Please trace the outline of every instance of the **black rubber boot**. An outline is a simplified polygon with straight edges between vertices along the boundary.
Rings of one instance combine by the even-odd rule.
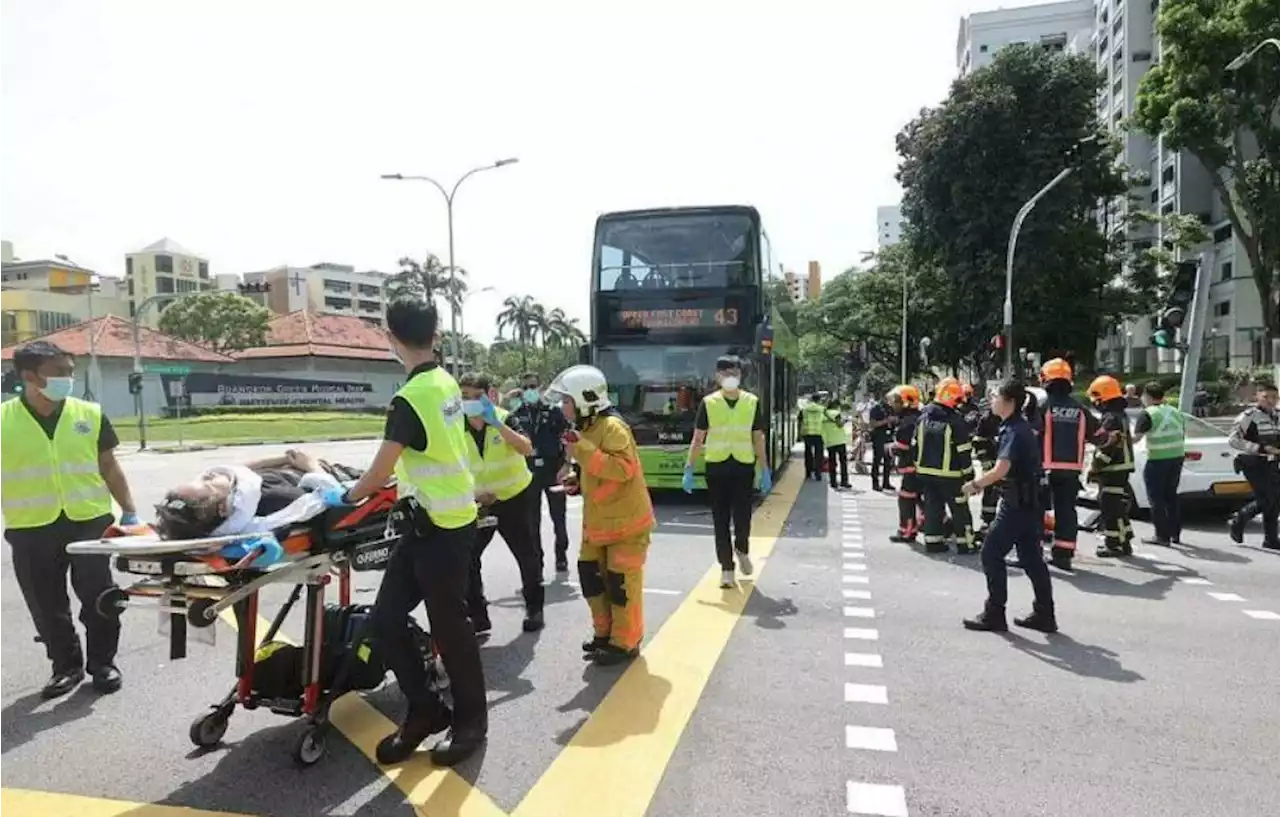
[[[393,765],[403,762],[413,755],[422,742],[433,734],[443,731],[449,727],[451,714],[448,710],[438,705],[415,707],[411,705],[404,722],[394,733],[386,737],[376,747],[376,757],[379,763],[385,765]]]
[[[1007,632],[1009,628],[1003,609],[988,606],[980,613],[972,618],[964,619],[963,624],[966,629],[974,631],[997,632]]]
[[[1031,614],[1025,617],[1014,619],[1014,624],[1021,627],[1046,633],[1056,633],[1058,629],[1053,604],[1044,605],[1035,603]]]
[[[584,653],[593,653],[609,644],[609,636],[596,636],[589,640],[582,642],[582,649]]]
[[[1075,552],[1064,548],[1054,547],[1051,550],[1050,564],[1055,567],[1067,571],[1072,571],[1072,559]]]
[[[626,650],[611,644],[607,644],[590,654],[590,660],[595,664],[601,666],[614,666],[629,662],[639,655],[639,649]]]

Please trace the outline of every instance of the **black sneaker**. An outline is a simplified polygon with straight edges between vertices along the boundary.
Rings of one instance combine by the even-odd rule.
[[[967,629],[973,631],[996,632],[1008,632],[1008,625],[1003,611],[997,612],[986,609],[977,615],[963,620],[963,626]]]
[[[113,664],[100,667],[89,670],[94,690],[102,694],[112,694],[122,689],[122,674]]]
[[[543,613],[541,610],[527,614],[522,624],[523,631],[529,633],[538,631],[543,629],[545,625]]]
[[[1232,541],[1238,545],[1243,543],[1245,520],[1242,514],[1236,513],[1231,516],[1229,526],[1229,535]]]
[[[1021,627],[1042,632],[1048,634],[1055,633],[1059,630],[1052,605],[1046,606],[1035,605],[1031,614],[1025,617],[1014,619],[1014,624]]]
[[[566,558],[557,558],[555,565],[555,571],[558,573],[564,574],[569,572],[568,562]]]
[[[445,767],[455,765],[473,754],[483,746],[487,738],[487,727],[472,727],[454,728],[432,748],[430,755],[433,765]]]
[[[81,669],[77,668],[66,672],[55,673],[41,690],[41,699],[50,700],[64,696],[72,692],[81,684],[85,677],[85,672]]]

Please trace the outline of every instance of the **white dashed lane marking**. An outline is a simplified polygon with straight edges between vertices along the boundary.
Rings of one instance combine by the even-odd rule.
[[[1208,594],[1210,597],[1220,601],[1237,602],[1242,602],[1246,600],[1243,597],[1235,593],[1219,592],[1209,592]]]
[[[845,653],[844,662],[846,667],[883,668],[883,662],[882,658],[879,654],[869,653]]]
[[[872,597],[870,590],[862,590],[846,588],[842,588],[842,595],[844,599],[849,600],[855,599],[862,600],[870,600]]]
[[[1211,581],[1207,579],[1199,577],[1179,577],[1178,580],[1181,583],[1190,585],[1205,586],[1212,585]]]
[[[1257,620],[1276,621],[1280,621],[1280,613],[1268,610],[1242,610],[1245,615]]]
[[[882,685],[878,685],[851,683],[845,683],[844,688],[844,699],[846,703],[857,703],[880,704],[884,705],[888,703],[887,688]]]
[[[850,618],[875,618],[875,613],[874,609],[868,607],[852,606],[845,606],[843,609],[844,616]]]
[[[869,584],[869,577],[861,575],[849,575],[847,574],[842,577],[842,582],[848,584]]]
[[[850,814],[873,815],[880,817],[908,817],[904,788],[900,786],[849,782],[847,786],[847,809]]]
[[[888,728],[846,726],[846,748],[892,752],[897,751],[896,737],[893,730]]]

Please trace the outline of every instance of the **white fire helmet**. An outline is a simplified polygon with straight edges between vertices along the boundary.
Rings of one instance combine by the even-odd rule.
[[[611,406],[608,394],[608,386],[604,375],[598,368],[588,365],[573,365],[555,377],[547,390],[549,394],[566,395],[572,399],[579,414],[586,417]]]

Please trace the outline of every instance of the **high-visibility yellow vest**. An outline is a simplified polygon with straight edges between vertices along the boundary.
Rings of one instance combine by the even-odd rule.
[[[705,444],[705,460],[711,463],[722,462],[730,458],[744,464],[754,464],[756,460],[753,439],[753,427],[759,398],[749,392],[740,390],[736,403],[731,407],[723,392],[718,390],[703,399],[709,426]]]
[[[1146,407],[1145,411],[1151,418],[1152,426],[1146,435],[1147,454],[1150,460],[1173,459],[1185,456],[1185,418],[1180,409],[1164,404]]]
[[[422,423],[427,437],[427,450],[420,452],[405,447],[395,467],[400,496],[414,496],[437,526],[446,529],[458,529],[474,522],[478,516],[474,496],[474,480],[470,468],[460,390],[454,378],[439,367],[414,375],[396,394],[412,407]]]
[[[488,426],[484,429],[485,441],[484,452],[480,451],[470,430],[466,434],[471,470],[475,483],[475,494],[493,493],[499,502],[511,499],[527,488],[533,479],[525,457],[505,442],[498,427]],[[499,424],[505,423],[509,413],[504,409],[496,408]]]
[[[822,433],[825,447],[830,448],[841,445],[845,445],[848,441],[841,414],[840,409],[829,409],[825,412]]]
[[[802,424],[801,433],[805,436],[818,436],[822,434],[822,426],[824,418],[824,410],[822,406],[815,402],[809,402],[801,409],[802,419]]]
[[[64,513],[72,521],[87,521],[112,513],[111,496],[100,474],[98,442],[102,423],[102,411],[98,404],[71,398],[65,399],[52,441],[20,398],[6,401],[0,409],[0,431],[3,435],[3,445],[0,451],[0,478],[3,484],[0,496],[5,526],[14,529],[36,528],[53,523]]]

